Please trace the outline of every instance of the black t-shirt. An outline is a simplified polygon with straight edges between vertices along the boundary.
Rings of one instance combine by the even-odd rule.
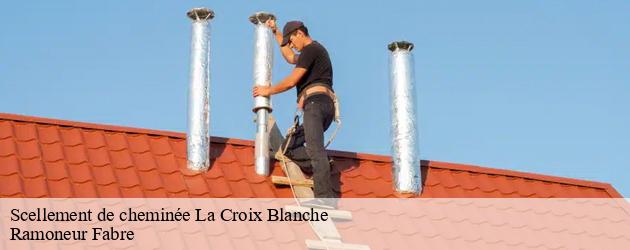
[[[303,48],[296,64],[296,68],[302,68],[306,69],[306,74],[297,82],[297,91],[298,97],[307,86],[317,82],[328,86],[332,91],[333,79],[333,72],[331,62],[327,51],[321,44],[316,41],[314,41]]]

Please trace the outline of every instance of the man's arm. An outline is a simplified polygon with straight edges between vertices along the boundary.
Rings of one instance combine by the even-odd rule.
[[[291,49],[289,45],[285,45],[280,47],[281,52],[286,61],[290,64],[296,64],[297,62],[297,58],[295,52]],[[277,30],[275,34],[276,39],[279,45],[281,44],[283,39],[282,32],[281,32]]]
[[[254,86],[253,93],[254,97],[259,96],[269,96],[286,91],[294,87],[301,78],[303,77],[307,70],[303,68],[294,68],[289,76],[288,76],[278,83],[277,85],[268,87],[260,86]]]
[[[296,55],[292,49],[287,45],[280,47],[281,52],[286,61],[291,64],[295,64],[297,63],[297,59]],[[272,30],[275,36],[276,40],[279,45],[281,44],[283,39],[283,35],[281,31],[279,31],[276,25],[275,20],[269,19],[266,23]]]

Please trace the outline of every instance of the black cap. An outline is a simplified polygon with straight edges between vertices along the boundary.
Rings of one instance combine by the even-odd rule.
[[[292,32],[302,27],[305,27],[303,23],[300,21],[290,21],[286,23],[283,29],[283,40],[281,44],[281,46],[284,46],[288,44],[289,42],[289,38]]]

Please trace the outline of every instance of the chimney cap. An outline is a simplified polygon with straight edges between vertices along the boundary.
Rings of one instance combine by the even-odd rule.
[[[207,8],[194,8],[187,12],[187,16],[194,21],[209,20],[214,18],[215,14],[213,11]]]
[[[254,24],[264,23],[269,20],[276,20],[275,14],[274,16],[273,14],[266,12],[256,12],[256,13],[252,15],[249,17],[249,21],[253,23]]]
[[[410,51],[413,49],[414,45],[413,43],[406,41],[397,41],[393,42],[388,45],[388,49],[393,52],[398,49],[402,49]]]

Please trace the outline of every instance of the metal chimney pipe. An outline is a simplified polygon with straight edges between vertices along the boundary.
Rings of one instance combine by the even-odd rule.
[[[262,12],[258,12],[248,18],[255,26],[254,68],[253,66],[254,84],[257,86],[270,86],[272,79],[273,53],[273,44],[274,38],[271,29],[264,24],[268,20],[276,20],[273,14]],[[270,158],[269,154],[270,150],[268,127],[268,121],[269,115],[272,111],[271,99],[268,97],[257,96],[255,100],[253,111],[256,115],[256,125],[257,123],[255,142],[255,170],[258,175],[267,176],[270,174]]]
[[[210,74],[209,70],[210,54],[209,46],[210,34],[210,29],[209,22],[214,16],[214,12],[206,8],[195,8],[187,12],[187,16],[192,20],[192,30],[190,79],[188,105],[187,160],[188,169],[195,171],[207,171],[210,165],[210,149],[209,126],[209,94]]]
[[[420,182],[421,177],[418,146],[417,138],[418,134],[417,129],[416,102],[414,84],[414,67],[413,56],[411,52],[413,48],[413,44],[405,41],[399,41],[389,44],[388,48],[391,52],[390,57],[390,90],[392,129],[392,149],[394,189],[401,194],[417,194],[421,191]]]

